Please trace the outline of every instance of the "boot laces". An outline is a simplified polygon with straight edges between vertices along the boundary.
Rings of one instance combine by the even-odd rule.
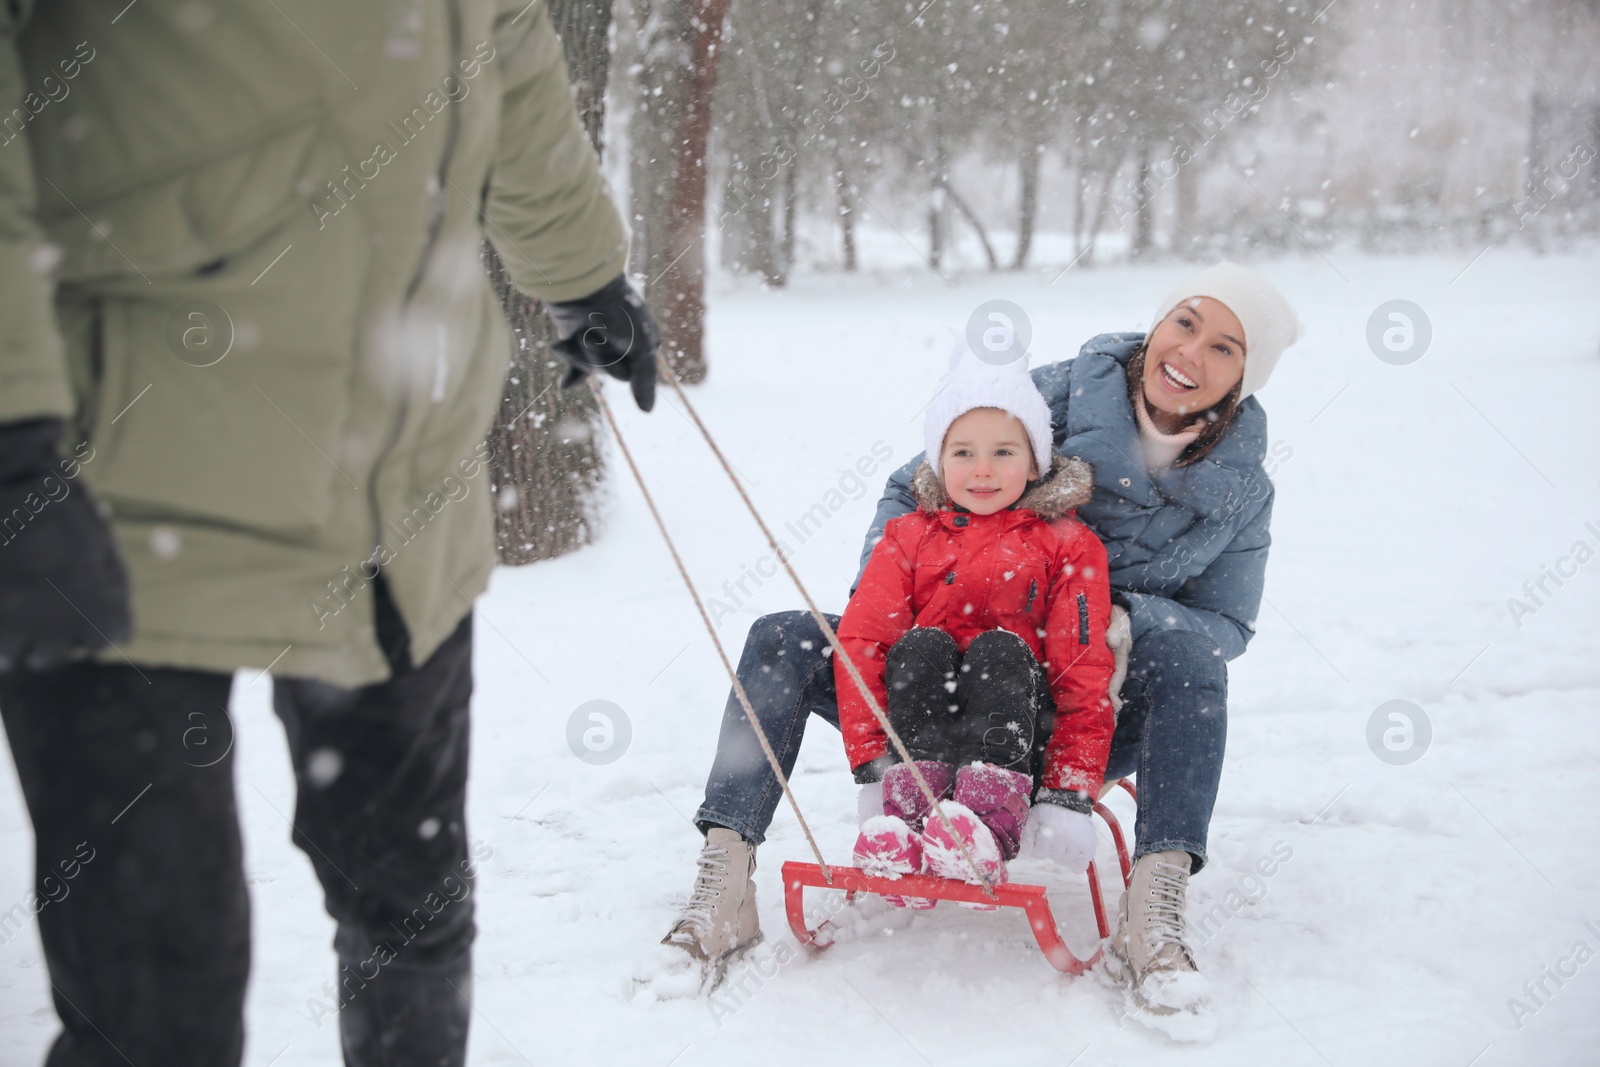
[[[728,867],[727,863],[728,853],[726,849],[706,846],[697,859],[698,873],[689,901],[680,916],[678,926],[690,925],[703,934],[709,930],[712,915],[720,900]]]
[[[1159,861],[1152,873],[1149,893],[1144,905],[1147,919],[1145,926],[1147,947],[1153,960],[1163,947],[1170,945],[1178,949],[1192,968],[1193,952],[1187,941],[1185,911],[1187,873],[1182,867]]]

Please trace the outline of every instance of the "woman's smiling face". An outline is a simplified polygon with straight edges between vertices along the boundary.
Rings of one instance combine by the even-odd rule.
[[[1143,392],[1156,422],[1166,433],[1184,428],[1196,413],[1206,410],[1222,400],[1242,379],[1246,357],[1244,330],[1238,318],[1226,305],[1210,297],[1196,297],[1180,302],[1149,335],[1142,376]]]

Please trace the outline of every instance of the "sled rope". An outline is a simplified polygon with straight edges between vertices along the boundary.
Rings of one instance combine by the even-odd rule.
[[[793,793],[787,777],[754,711],[745,689],[728,657],[703,604],[625,441],[618,424],[605,398],[597,378],[590,376],[592,390],[653,517],[730,678],[735,692],[747,718],[757,736],[764,754],[778,780],[828,884],[833,885],[832,871],[825,860]]]
[[[962,837],[955,832],[939,801],[852,660],[844,651],[833,628],[819,609],[737,477],[730,464],[697,413],[667,359],[657,356],[658,367],[682,402],[693,423],[719,462],[760,529],[775,557],[780,561],[804,600],[809,611],[833,649],[836,662],[841,662],[924,796],[948,836],[957,846],[962,856],[977,877],[985,892],[992,898],[996,896],[991,880],[975,861]],[[747,715],[755,722],[753,714],[746,703]],[[702,607],[708,629],[712,626]],[[788,793],[788,783],[783,781],[784,790]]]

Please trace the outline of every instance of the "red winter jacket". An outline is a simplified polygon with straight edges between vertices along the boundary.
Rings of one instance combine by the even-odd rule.
[[[1111,609],[1106,550],[1096,535],[1074,517],[1074,507],[1089,500],[1093,485],[1092,468],[1080,459],[1057,456],[1048,473],[1012,507],[987,516],[953,510],[940,480],[924,462],[911,480],[920,510],[889,521],[836,628],[841,644],[873,692],[880,709],[886,709],[885,658],[889,649],[913,627],[936,627],[952,635],[962,653],[978,634],[1001,627],[1023,638],[1043,665],[1056,705],[1054,728],[1046,751],[1043,788],[1099,794],[1115,724],[1108,689],[1115,662],[1105,637]],[[844,665],[834,663],[841,729],[852,769],[888,752],[886,735]]]

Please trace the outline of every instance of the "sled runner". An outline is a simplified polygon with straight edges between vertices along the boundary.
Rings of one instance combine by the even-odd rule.
[[[1051,966],[1064,974],[1079,975],[1093,967],[1100,959],[1104,947],[1097,945],[1092,955],[1081,959],[1068,947],[1058,928],[1044,886],[1009,883],[995,886],[991,897],[982,886],[931,875],[911,875],[894,878],[872,876],[858,868],[830,865],[831,883],[819,864],[791,861],[782,864],[786,916],[793,934],[803,944],[822,951],[832,945],[831,921],[826,920],[813,930],[805,919],[803,897],[805,886],[846,890],[847,901],[862,893],[887,894],[1022,908],[1036,941]],[[1119,820],[1104,804],[1096,802],[1093,809],[1109,828],[1116,850],[1124,887],[1131,876],[1131,863]],[[1096,866],[1092,860],[1086,872],[1100,941],[1111,936]],[[1137,801],[1135,786],[1124,779],[1117,783]]]

